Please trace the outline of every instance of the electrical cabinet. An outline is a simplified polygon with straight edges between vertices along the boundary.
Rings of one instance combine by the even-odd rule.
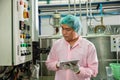
[[[0,66],[8,66],[21,64],[26,62],[32,60],[32,29],[33,22],[32,21],[32,1],[34,0],[6,0],[8,1],[4,0],[0,0]]]
[[[120,35],[111,35],[111,51],[114,52],[120,51]]]

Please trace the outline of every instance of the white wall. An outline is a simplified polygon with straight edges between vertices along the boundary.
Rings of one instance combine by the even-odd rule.
[[[41,21],[41,35],[53,35],[54,31],[53,27],[49,24],[49,18],[42,18]]]

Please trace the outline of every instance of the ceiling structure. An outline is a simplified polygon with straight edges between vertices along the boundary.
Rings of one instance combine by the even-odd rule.
[[[86,14],[86,1],[88,0],[85,0],[81,1],[81,4],[80,1],[81,0],[39,0],[38,5],[39,5],[38,8],[40,12],[39,16],[40,15],[52,15],[56,10],[62,14],[68,14],[69,12],[69,8],[71,12],[74,13],[76,10],[76,14],[79,14],[80,12],[80,8],[82,12],[82,14]],[[101,4],[103,5],[104,14],[113,14],[117,15],[116,14],[120,15],[120,8],[119,3],[120,5],[120,0],[108,0],[110,1],[106,0],[92,0],[91,3],[92,13],[99,13],[99,11],[97,9],[98,5]],[[45,2],[47,1],[51,1],[49,3]],[[80,7],[81,5],[81,9]]]

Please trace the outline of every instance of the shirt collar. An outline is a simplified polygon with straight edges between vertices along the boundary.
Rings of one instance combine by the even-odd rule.
[[[74,46],[78,46],[77,45],[80,47],[83,47],[81,46],[82,44],[82,37],[80,35],[78,39],[75,43]],[[64,41],[67,46],[70,44],[63,38]]]
[[[77,41],[76,41],[74,46],[78,45],[79,47],[83,47],[81,46],[82,44],[82,37],[80,35]]]

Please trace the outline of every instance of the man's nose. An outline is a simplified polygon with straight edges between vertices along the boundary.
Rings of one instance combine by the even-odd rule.
[[[63,34],[66,34],[66,30],[62,30]]]

